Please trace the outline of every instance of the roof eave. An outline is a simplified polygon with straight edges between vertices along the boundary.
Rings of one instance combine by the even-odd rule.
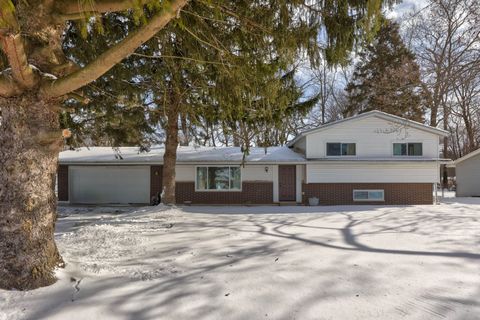
[[[476,156],[480,154],[480,148],[467,154],[462,157],[455,160],[454,163],[455,165],[464,161],[472,157]]]

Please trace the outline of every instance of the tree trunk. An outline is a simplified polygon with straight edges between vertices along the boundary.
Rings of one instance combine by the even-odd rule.
[[[63,264],[54,240],[54,232],[56,217],[56,197],[54,192],[59,152],[63,142],[58,120],[58,105],[54,102],[39,101],[33,94],[26,94],[21,97],[0,100],[1,117],[0,122],[0,288],[26,290],[49,285],[55,282],[54,268]]]
[[[233,146],[235,147],[239,147],[241,146],[241,142],[239,136],[240,133],[239,130],[236,129],[239,128],[239,127],[237,122],[234,123],[233,138]]]
[[[183,136],[182,134],[182,139],[180,143],[181,146],[188,146],[190,142],[189,129],[187,122],[187,115],[184,113],[182,113],[181,116],[181,125]]]
[[[449,151],[448,142],[449,144],[448,136],[447,136],[443,138],[443,158],[449,158]],[[444,110],[443,129],[447,131],[448,131],[448,127],[449,111],[445,105],[444,106]],[[448,175],[446,165],[443,165],[443,173],[442,184],[444,188],[448,188]]]
[[[476,146],[475,131],[468,115],[469,114],[464,113],[463,116],[465,127],[467,134],[468,143],[467,147],[468,149],[466,153],[472,152],[472,151],[476,150]]]
[[[167,112],[167,119],[166,134],[165,149],[163,169],[163,188],[162,203],[169,205],[176,204],[175,193],[175,178],[176,174],[175,172],[176,158],[178,143],[178,111],[174,105],[169,105]]]
[[[433,103],[430,108],[430,126],[435,127],[436,127],[438,123],[437,122],[438,108],[437,104]]]

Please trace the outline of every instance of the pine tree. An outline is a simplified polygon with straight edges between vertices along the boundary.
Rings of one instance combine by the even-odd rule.
[[[346,116],[373,110],[378,110],[417,121],[423,121],[423,114],[420,72],[413,53],[406,47],[401,38],[398,24],[386,19],[373,41],[359,55],[360,60],[356,65],[352,78],[346,89],[349,101],[346,111]]]
[[[329,41],[330,61],[342,60],[357,40],[372,32],[382,3],[393,3],[395,0],[357,1],[306,1],[299,0],[251,1],[135,0],[114,1],[108,0],[34,0],[24,1],[0,0],[0,108],[1,112],[0,127],[0,288],[30,289],[51,284],[55,281],[53,269],[62,262],[54,240],[56,205],[54,189],[59,152],[62,148],[65,131],[60,127],[60,117],[64,109],[62,103],[67,99],[83,100],[81,90],[86,86],[95,87],[95,81],[112,71],[111,93],[120,94],[122,75],[111,70],[173,21],[188,15],[203,17],[197,11],[182,10],[188,4],[202,5],[206,20],[213,22],[212,26],[220,28],[231,21],[236,21],[230,28],[235,30],[248,24],[252,34],[270,33],[270,26],[252,21],[253,16],[260,22],[264,14],[282,21],[285,28],[276,31],[287,33],[294,24],[307,21],[310,26],[320,26],[324,22]],[[65,48],[75,50],[75,43],[66,43],[65,31],[72,21],[78,25],[78,36],[105,43],[96,50],[65,54]],[[275,39],[263,36],[264,40],[283,48],[298,47],[297,39],[279,37]],[[129,12],[126,18],[134,21],[134,27],[127,27],[126,21],[121,19],[111,25],[109,20],[102,21],[110,12]],[[115,122],[116,112],[100,109],[100,121]],[[318,37],[314,34],[301,46],[305,51],[313,50]],[[203,37],[213,38],[216,30],[210,29]],[[116,107],[125,112],[125,104],[117,100]],[[235,35],[240,39],[250,33],[239,32]],[[127,99],[135,92],[122,92]],[[287,50],[278,56],[287,55],[296,50]],[[225,58],[218,52],[217,63]],[[134,130],[135,121],[125,128]],[[191,37],[195,38],[197,30],[191,29]],[[121,137],[122,130],[113,130]],[[231,104],[231,113],[235,112],[235,106]],[[250,52],[254,52],[254,41]],[[273,7],[275,15],[270,14]],[[179,31],[183,27],[177,24]],[[127,81],[136,81],[130,77]]]

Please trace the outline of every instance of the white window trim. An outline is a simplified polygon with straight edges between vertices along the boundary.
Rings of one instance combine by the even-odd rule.
[[[243,182],[242,175],[243,177],[242,170],[242,166],[240,165],[224,165],[218,164],[220,165],[199,165],[195,166],[195,192],[241,192],[243,187]],[[240,168],[240,189],[198,189],[197,184],[198,183],[197,178],[197,168],[209,168],[210,167],[227,167],[232,168],[230,167]],[[207,181],[208,179],[208,169],[207,170]],[[229,186],[230,184],[230,175],[229,177]]]
[[[357,157],[358,152],[357,147],[357,142],[348,141],[338,142],[327,142],[329,141],[325,142],[325,156],[328,157],[334,158],[337,157],[348,158],[352,158]],[[328,144],[355,144],[355,155],[328,155]]]
[[[384,189],[354,189],[352,193],[353,201],[358,202],[384,202],[385,200],[385,193]],[[382,199],[355,199],[355,192],[382,192]]]
[[[393,141],[391,145],[392,147],[392,156],[401,158],[404,157],[416,157],[418,158],[423,157],[424,151],[424,142],[422,141]],[[422,155],[400,155],[395,155],[394,152],[394,144],[407,144],[407,153],[408,151],[408,144],[412,144],[414,143],[418,143],[422,145]]]

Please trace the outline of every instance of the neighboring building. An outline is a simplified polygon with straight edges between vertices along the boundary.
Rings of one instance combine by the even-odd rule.
[[[456,176],[456,195],[460,197],[476,196],[480,196],[480,149],[478,149],[454,161]]]
[[[317,197],[322,205],[359,204],[433,204],[433,190],[440,180],[439,165],[444,161],[439,158],[439,138],[447,135],[446,131],[377,111],[372,111],[354,117],[327,124],[299,135],[285,147],[253,148],[243,163],[240,148],[226,147],[178,147],[176,172],[176,197],[178,203],[211,204],[270,204],[282,202],[306,203],[308,198]],[[148,153],[137,153],[138,148],[120,148],[120,158],[110,147],[97,147],[73,151],[65,151],[60,154],[60,165],[58,179],[59,200],[74,203],[146,203],[162,190],[162,172],[163,148],[154,148]]]

